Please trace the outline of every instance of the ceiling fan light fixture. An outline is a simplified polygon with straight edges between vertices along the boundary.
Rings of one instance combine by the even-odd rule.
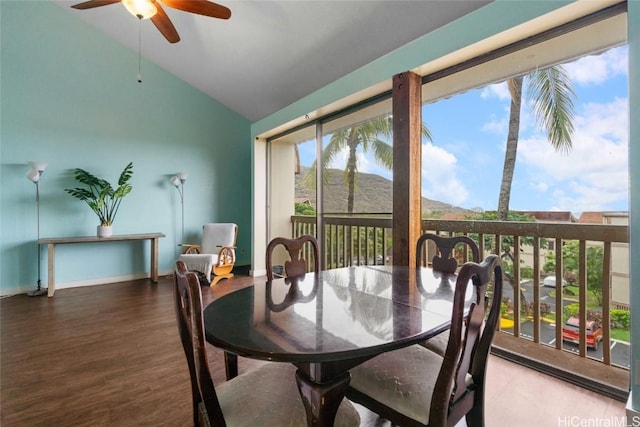
[[[157,8],[154,3],[150,0],[122,0],[122,2],[129,12],[140,19],[147,19],[153,17],[157,12]]]
[[[100,7],[118,3],[123,3],[127,10],[141,21],[143,19],[152,18],[153,23],[163,36],[171,43],[175,43],[180,41],[180,36],[158,0],[87,0],[77,4],[71,5],[72,8],[82,10]],[[161,0],[164,6],[187,12],[220,19],[229,19],[231,16],[231,12],[228,8],[209,0]]]

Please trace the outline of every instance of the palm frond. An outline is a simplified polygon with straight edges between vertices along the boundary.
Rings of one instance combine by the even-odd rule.
[[[575,94],[572,87],[570,79],[562,66],[557,66],[539,70],[528,75],[529,79],[528,95],[532,103],[532,108],[539,128],[547,132],[548,140],[557,151],[568,153],[572,147],[571,137],[573,133],[574,105]]]
[[[323,171],[327,170],[330,164],[341,156],[348,150],[347,157],[344,167],[343,174],[345,184],[349,190],[348,206],[353,199],[353,192],[357,186],[358,158],[359,154],[371,151],[376,162],[387,169],[391,170],[393,166],[393,148],[390,141],[393,135],[393,121],[391,116],[386,115],[364,122],[355,124],[349,127],[339,129],[332,132],[329,141],[323,150],[321,162]],[[303,179],[304,185],[314,189],[316,183],[316,179],[318,160],[316,160],[309,169]],[[427,126],[423,124],[421,130],[423,138],[432,141],[432,136]],[[323,172],[322,176],[325,184],[327,183],[328,174]]]
[[[393,147],[384,141],[377,139],[373,141],[372,148],[374,156],[375,161],[382,166],[390,170],[392,169],[393,165]]]
[[[434,142],[433,141],[432,135],[429,128],[428,127],[425,123],[422,123],[421,127],[421,131],[423,138],[430,142]]]

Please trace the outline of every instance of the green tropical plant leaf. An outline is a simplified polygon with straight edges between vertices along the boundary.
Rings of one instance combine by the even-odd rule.
[[[129,182],[133,175],[133,166],[131,161],[124,169],[120,175],[118,181],[118,186],[115,190],[109,182],[103,179],[99,178],[87,171],[79,168],[74,169],[74,177],[79,183],[84,184],[87,188],[77,187],[79,188],[64,189],[67,193],[86,203],[98,217],[101,225],[112,225],[122,200],[127,195],[132,191],[132,186]]]
[[[128,181],[132,178],[133,172],[133,166],[131,161],[124,169],[120,175],[118,182],[118,185],[121,186],[128,183]]]

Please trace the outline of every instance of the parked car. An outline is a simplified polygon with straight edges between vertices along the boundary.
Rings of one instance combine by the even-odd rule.
[[[556,277],[554,276],[548,276],[544,278],[543,282],[543,286],[555,288],[556,286]],[[567,282],[563,278],[562,283],[562,287],[566,287],[567,286]]]
[[[579,332],[580,322],[578,317],[571,316],[562,327],[562,340],[574,343],[579,345]],[[601,326],[591,319],[586,322],[586,344],[588,348],[598,349],[599,344],[602,339],[602,330]]]

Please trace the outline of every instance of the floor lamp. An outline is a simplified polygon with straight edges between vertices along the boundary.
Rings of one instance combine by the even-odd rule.
[[[169,180],[175,186],[178,191],[180,196],[181,208],[181,243],[184,243],[184,183],[187,177],[187,173],[179,172]]]
[[[39,182],[43,172],[47,168],[47,163],[41,162],[29,162],[31,168],[27,174],[27,178],[36,185],[36,196],[37,218],[37,241],[40,239],[40,209]],[[47,294],[47,288],[41,288],[41,269],[40,248],[40,244],[37,243],[38,257],[38,272],[37,289],[26,294],[30,296],[38,296]]]

